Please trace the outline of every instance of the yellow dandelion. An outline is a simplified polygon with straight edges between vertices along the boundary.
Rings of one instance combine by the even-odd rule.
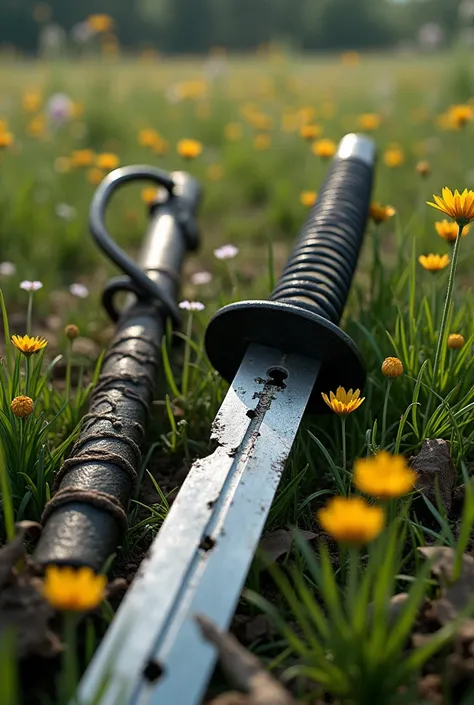
[[[435,222],[435,228],[439,236],[443,238],[446,241],[452,244],[456,241],[459,231],[458,224],[452,221],[444,220]],[[462,237],[465,237],[468,233],[470,229],[470,225],[465,225],[462,231]]]
[[[92,166],[95,162],[95,152],[91,149],[82,149],[78,150],[74,150],[71,155],[70,159],[72,167],[87,167]]]
[[[26,356],[28,357],[33,354],[37,353],[48,345],[47,340],[41,337],[35,336],[36,337],[31,337],[28,335],[21,336],[17,335],[12,335],[11,340],[12,344]]]
[[[317,156],[324,159],[328,159],[334,156],[335,152],[336,154],[337,146],[333,140],[327,139],[321,139],[313,143],[312,148],[312,152]]]
[[[119,158],[116,154],[112,153],[103,153],[97,155],[96,160],[96,164],[97,168],[107,171],[110,171],[118,167],[120,162]]]
[[[356,546],[371,542],[382,532],[385,522],[385,513],[381,507],[369,504],[364,498],[355,496],[350,498],[336,497],[329,500],[326,506],[317,513],[319,522],[324,530],[338,542]]]
[[[161,137],[156,140],[151,149],[152,149],[153,153],[158,156],[162,156],[166,154],[169,150],[169,145],[168,141]]]
[[[407,459],[400,455],[391,455],[386,451],[382,451],[371,457],[358,459],[354,464],[354,470],[353,483],[360,491],[382,500],[398,498],[412,490],[415,484],[416,473],[408,467]]]
[[[180,139],[177,145],[177,153],[182,157],[189,160],[193,159],[199,156],[202,152],[203,148],[202,144],[198,141],[193,139]]]
[[[436,272],[441,270],[448,266],[450,261],[449,255],[429,254],[427,255],[420,255],[418,260],[422,267],[427,270],[432,272]]]
[[[146,205],[150,205],[154,203],[158,194],[158,189],[153,186],[142,189],[141,194],[141,199]]]
[[[391,378],[401,376],[403,373],[403,365],[400,359],[396,357],[387,357],[383,362],[381,368],[382,374],[387,377]]]
[[[225,138],[229,141],[237,141],[241,139],[243,135],[243,127],[241,123],[232,122],[234,123],[229,123],[225,126],[224,131]]]
[[[359,65],[361,59],[360,55],[357,51],[353,51],[349,50],[351,51],[346,51],[341,54],[341,63],[345,66],[355,66]]]
[[[104,598],[107,579],[104,575],[97,575],[88,567],[76,568],[55,566],[46,567],[46,573],[42,591],[44,598],[57,610],[83,612],[91,610],[98,606]]]
[[[27,126],[27,131],[29,135],[36,137],[40,137],[45,134],[46,128],[46,119],[44,115],[38,115],[30,121]]]
[[[448,118],[453,126],[459,129],[465,127],[467,123],[473,120],[474,115],[474,111],[472,105],[461,104],[450,106],[448,113]]]
[[[21,395],[14,398],[11,403],[10,407],[13,414],[18,418],[25,418],[29,417],[32,413],[34,409],[34,403],[32,399],[28,396]]]
[[[162,138],[157,131],[148,127],[147,129],[142,129],[138,134],[138,142],[140,146],[149,147],[153,147],[156,142]]]
[[[6,148],[12,144],[14,140],[14,136],[11,132],[5,131],[4,132],[0,131],[0,149]]]
[[[219,164],[215,163],[216,164],[210,164],[207,170],[207,177],[212,181],[217,181],[223,178],[224,171],[223,167]]]
[[[433,195],[435,203],[429,202],[426,203],[447,215],[457,222],[459,226],[464,226],[474,220],[474,191],[466,189],[461,193],[456,189],[453,193],[448,187],[442,188],[442,196]]]
[[[99,33],[109,32],[112,28],[114,23],[112,17],[106,14],[102,13],[103,14],[93,14],[88,16],[85,21],[86,23],[94,32]]]
[[[396,168],[400,166],[404,163],[405,159],[404,154],[400,147],[396,146],[392,146],[385,150],[383,157],[384,162],[388,167],[392,168]]]
[[[368,131],[373,131],[379,128],[381,121],[381,116],[376,113],[366,113],[359,116],[358,121],[359,125],[363,130]]]
[[[306,140],[312,141],[317,139],[321,135],[322,131],[321,125],[314,124],[303,124],[300,128],[299,133],[302,138]]]
[[[22,99],[22,105],[23,109],[27,112],[36,112],[40,108],[42,101],[42,97],[40,93],[36,92],[28,92],[23,94]]]
[[[271,139],[269,135],[264,133],[254,135],[253,145],[255,150],[260,151],[264,151],[270,149],[271,145]]]
[[[301,191],[299,199],[301,204],[306,207],[312,207],[315,203],[317,199],[317,193],[313,191]]]
[[[396,213],[396,209],[389,205],[385,206],[375,202],[370,204],[369,214],[373,221],[377,224],[379,224],[394,216]]]
[[[335,395],[332,391],[329,397],[324,393],[321,394],[326,404],[335,412],[339,415],[344,417],[356,410],[362,404],[366,397],[360,398],[360,390],[358,389],[354,391],[350,388],[348,392],[341,386],[337,388]]]
[[[425,178],[429,176],[431,172],[431,166],[429,162],[425,160],[422,160],[417,163],[415,168],[417,172],[421,177]]]
[[[87,179],[90,183],[94,185],[98,185],[103,179],[106,173],[100,169],[96,167],[94,167],[87,170],[86,175]]]
[[[465,341],[464,337],[460,334],[453,334],[455,333],[448,335],[448,340],[447,342],[448,348],[453,349],[459,349],[463,347],[465,343]]]

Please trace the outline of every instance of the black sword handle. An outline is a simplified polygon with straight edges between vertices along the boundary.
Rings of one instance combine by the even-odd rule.
[[[298,353],[320,360],[323,364],[308,407],[313,410],[322,411],[326,409],[321,400],[321,391],[335,390],[338,386],[362,388],[365,378],[365,368],[356,345],[338,326],[350,288],[359,255],[369,211],[375,163],[375,145],[371,139],[362,135],[346,135],[341,142],[320,192],[269,301],[248,301],[229,305],[218,311],[208,325],[205,342],[209,360],[228,382],[234,378],[249,343],[258,343],[276,348],[284,352]]]

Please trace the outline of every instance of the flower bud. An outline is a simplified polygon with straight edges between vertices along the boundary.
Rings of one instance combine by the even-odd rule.
[[[387,377],[391,378],[401,376],[404,372],[402,363],[400,359],[396,357],[387,357],[383,362],[381,368],[382,374]]]
[[[71,340],[73,340],[78,337],[79,333],[79,328],[74,324],[68,324],[67,326],[66,324],[64,331],[67,337]]]
[[[16,417],[21,418],[26,418],[32,414],[34,407],[34,402],[30,397],[21,395],[14,398],[11,403],[11,410]]]
[[[450,334],[448,337],[448,348],[453,349],[459,349],[464,346],[465,341],[464,337],[462,335],[458,334]]]

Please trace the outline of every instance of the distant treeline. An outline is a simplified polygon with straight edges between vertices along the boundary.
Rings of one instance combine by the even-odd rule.
[[[90,14],[105,13],[114,17],[114,30],[122,46],[136,49],[152,46],[162,52],[201,53],[214,46],[224,46],[232,50],[251,50],[262,44],[270,42],[284,42],[299,50],[324,51],[330,50],[376,48],[417,41],[421,27],[430,23],[442,27],[445,42],[450,42],[468,20],[460,18],[459,8],[461,0],[329,0],[83,0],[79,1],[52,0],[46,4],[29,0],[0,0],[0,44],[10,44],[30,53],[37,50],[42,27],[48,22],[56,23],[69,32]],[[473,5],[473,0],[462,0],[463,6]]]

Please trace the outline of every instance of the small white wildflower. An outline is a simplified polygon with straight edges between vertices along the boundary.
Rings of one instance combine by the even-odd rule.
[[[77,215],[77,211],[74,207],[69,205],[65,203],[58,203],[55,208],[56,215],[61,218],[67,221],[73,220]]]
[[[5,276],[13,276],[16,272],[16,265],[13,263],[9,261],[5,261],[0,263],[0,275]]]
[[[179,308],[190,311],[201,311],[205,309],[205,305],[202,303],[198,301],[192,301],[184,300],[179,303]]]
[[[20,283],[20,288],[24,290],[29,292],[33,292],[37,291],[43,287],[43,283],[40,281],[34,280],[36,281],[34,281],[25,280]]]
[[[214,250],[214,255],[217,259],[224,260],[234,258],[238,254],[239,250],[237,247],[231,244],[226,244]]]
[[[89,296],[89,292],[88,288],[84,285],[80,283],[74,283],[70,285],[69,290],[72,295],[81,298],[86,298]]]
[[[73,101],[64,93],[56,93],[50,97],[46,104],[46,112],[49,118],[53,123],[60,124],[68,121],[72,117],[73,111]]]
[[[205,285],[211,282],[213,277],[211,273],[206,271],[200,271],[191,275],[191,283],[197,286],[201,285]]]

